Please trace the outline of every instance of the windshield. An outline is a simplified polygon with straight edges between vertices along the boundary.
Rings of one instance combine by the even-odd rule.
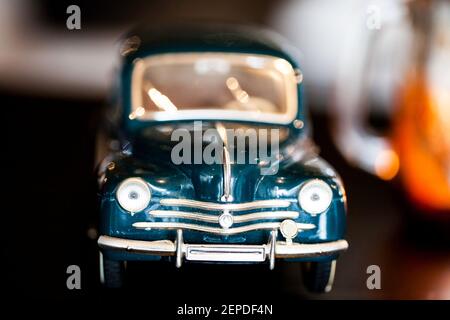
[[[132,111],[128,118],[143,120],[236,120],[286,124],[294,120],[297,112],[297,86],[295,73],[290,63],[283,59],[271,56],[229,53],[178,53],[157,55],[136,61],[132,77]]]

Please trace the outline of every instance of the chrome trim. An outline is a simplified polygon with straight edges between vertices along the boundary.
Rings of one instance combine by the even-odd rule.
[[[109,249],[122,250],[135,253],[145,253],[152,252],[152,254],[161,255],[173,255],[176,250],[174,242],[169,240],[149,241],[135,240],[119,238],[107,236],[100,236],[98,240],[98,244],[100,248]]]
[[[299,257],[313,257],[329,255],[335,253],[346,250],[348,247],[348,242],[345,240],[336,240],[338,241],[320,243],[308,244],[304,244],[296,243],[288,244],[285,242],[277,242],[276,247],[276,257],[282,258]]]
[[[161,218],[162,217],[173,218],[186,219],[206,222],[213,223],[219,223],[219,216],[210,214],[206,214],[195,212],[180,211],[168,210],[153,210],[148,213],[155,217]],[[294,211],[263,211],[254,213],[239,215],[233,215],[234,223],[242,223],[256,220],[271,219],[293,219],[298,218],[300,212]]]
[[[264,208],[282,208],[289,207],[291,201],[278,199],[268,200],[259,200],[250,202],[240,203],[222,203],[208,202],[186,199],[179,199],[173,198],[171,199],[161,199],[160,204],[164,206],[175,206],[196,208],[200,209],[209,210],[222,211],[220,210],[240,211],[257,209]]]
[[[105,284],[104,267],[104,260],[102,252],[99,252],[99,272],[100,282],[101,284]]]
[[[296,237],[298,233],[298,228],[295,228],[295,226],[296,222],[292,220],[288,219],[284,220],[283,220],[280,225],[280,231],[282,235],[288,243],[292,243],[292,239]]]
[[[183,239],[183,234],[181,229],[178,229],[177,232],[177,236],[175,244],[176,244],[176,267],[179,268],[182,266],[183,256],[183,244],[184,246]]]
[[[275,250],[277,235],[277,230],[272,230],[269,242],[269,269],[272,270],[274,269],[275,265]]]
[[[207,109],[179,110],[175,112],[160,111],[152,112],[146,112],[144,117],[130,119],[132,120],[137,119],[147,121],[172,121],[194,120],[215,121],[219,120],[230,121],[247,121],[261,123],[287,125],[293,121],[297,114],[297,110],[289,109],[288,114],[268,113],[240,110],[230,110],[214,108],[215,109]]]
[[[280,223],[277,222],[259,223],[237,227],[226,229],[199,225],[186,223],[168,222],[137,222],[132,224],[134,228],[141,229],[163,229],[174,230],[178,229],[198,231],[203,232],[216,234],[223,235],[232,235],[252,231],[260,230],[264,230],[279,229]],[[297,223],[299,230],[307,230],[314,229],[315,225],[311,224],[301,223]]]
[[[326,286],[324,291],[326,292],[330,292],[332,289],[334,282],[335,275],[336,269],[336,260],[333,260],[331,264],[331,268],[329,278]]]
[[[275,258],[310,258],[337,254],[348,249],[348,244],[346,240],[337,240],[337,241],[309,244],[294,243],[290,244],[279,241],[273,243]],[[169,240],[151,241],[146,241],[125,239],[106,236],[100,236],[98,243],[101,249],[122,250],[135,253],[139,253],[155,255],[168,255],[172,256],[176,255],[176,247],[175,242]],[[239,250],[258,247],[263,248],[270,257],[270,248],[268,244],[256,245],[237,245],[221,245],[232,250]],[[181,250],[184,255],[188,246],[194,245],[182,243]],[[213,248],[218,245],[203,244],[202,247]]]
[[[152,216],[160,218],[164,217],[171,218],[176,218],[193,220],[214,223],[218,223],[218,216],[214,215],[205,214],[194,212],[177,211],[171,210],[153,210],[148,212],[148,214]]]
[[[304,122],[301,120],[297,119],[293,121],[293,124],[296,129],[302,129],[304,126]]]
[[[298,218],[299,214],[299,212],[295,211],[268,211],[266,212],[260,212],[241,215],[234,215],[234,222],[237,223],[241,223],[246,222],[263,219],[285,219],[286,217],[293,218],[293,219]]]
[[[266,259],[266,250],[265,246],[255,245],[230,246],[226,245],[205,245],[194,244],[190,245],[186,245],[186,260],[193,261],[205,261],[228,262],[264,262]]]
[[[228,150],[226,146],[224,146],[223,149],[223,166],[222,164],[223,170],[223,190],[222,201],[226,201],[228,202],[233,200],[231,194],[231,166],[230,155]]]

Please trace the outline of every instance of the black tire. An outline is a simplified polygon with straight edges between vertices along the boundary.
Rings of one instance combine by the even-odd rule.
[[[323,293],[331,291],[334,280],[334,275],[336,263],[336,260],[326,262],[310,262],[302,264],[302,268],[303,282],[305,286],[310,292],[319,293]]]
[[[102,268],[101,272],[103,272],[103,276],[101,276],[101,281],[103,285],[107,288],[121,288],[124,286],[125,272],[125,261],[120,261],[110,260],[105,258],[100,254],[101,263],[99,268]]]

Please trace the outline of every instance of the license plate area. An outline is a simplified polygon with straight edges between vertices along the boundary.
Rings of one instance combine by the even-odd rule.
[[[250,245],[186,245],[186,250],[185,254],[186,260],[193,261],[207,261],[230,262],[264,262],[266,259],[266,250],[264,246]]]

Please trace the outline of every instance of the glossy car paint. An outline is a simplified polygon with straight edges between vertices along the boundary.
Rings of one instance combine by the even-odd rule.
[[[175,165],[170,161],[171,144],[152,139],[157,133],[157,126],[163,125],[150,121],[129,120],[128,115],[131,111],[130,98],[131,73],[135,59],[168,52],[230,52],[271,55],[285,59],[296,69],[300,69],[293,54],[288,53],[290,49],[273,40],[272,35],[245,28],[218,32],[214,30],[191,30],[185,34],[167,32],[161,37],[152,33],[140,32],[129,35],[139,42],[138,48],[125,56],[121,68],[115,107],[108,112],[115,125],[116,134],[122,141],[122,152],[110,155],[107,162],[115,165],[103,165],[100,170],[101,234],[121,238],[140,240],[175,240],[176,230],[139,230],[131,225],[136,222],[187,222],[183,219],[153,217],[148,211],[159,209],[202,212],[197,209],[160,206],[160,199],[178,198],[222,203],[224,178],[222,164],[190,164]],[[231,190],[234,203],[273,199],[284,199],[290,202],[289,208],[271,208],[263,210],[287,210],[300,212],[296,222],[315,224],[315,229],[300,232],[292,241],[303,243],[316,243],[343,239],[346,225],[346,199],[342,183],[333,169],[315,153],[308,137],[309,125],[304,113],[302,82],[298,83],[298,111],[297,118],[305,124],[299,129],[292,123],[277,127],[288,131],[288,138],[280,144],[281,159],[278,172],[274,175],[261,175],[260,168],[254,164],[231,164]],[[116,191],[120,182],[129,177],[140,177],[149,184],[152,194],[149,206],[141,212],[131,214],[120,207],[116,198]],[[333,200],[329,208],[323,213],[313,216],[303,211],[298,202],[298,196],[301,185],[311,179],[321,179],[331,186],[333,193]],[[253,231],[230,236],[224,236],[186,230],[183,233],[185,243],[263,244],[268,242],[270,230]],[[118,251],[103,250],[104,256],[110,259],[125,260],[153,260],[161,257]],[[242,118],[242,125],[255,127],[261,124],[247,122]],[[175,127],[184,123],[168,121],[163,124]],[[333,260],[336,256],[313,258],[319,260]],[[233,215],[247,214],[251,211],[237,211]],[[197,225],[212,225],[206,222],[195,221]],[[220,211],[203,212],[220,215]],[[254,223],[275,220],[259,220]],[[285,239],[279,234],[279,240]],[[235,223],[233,227],[242,225]]]

